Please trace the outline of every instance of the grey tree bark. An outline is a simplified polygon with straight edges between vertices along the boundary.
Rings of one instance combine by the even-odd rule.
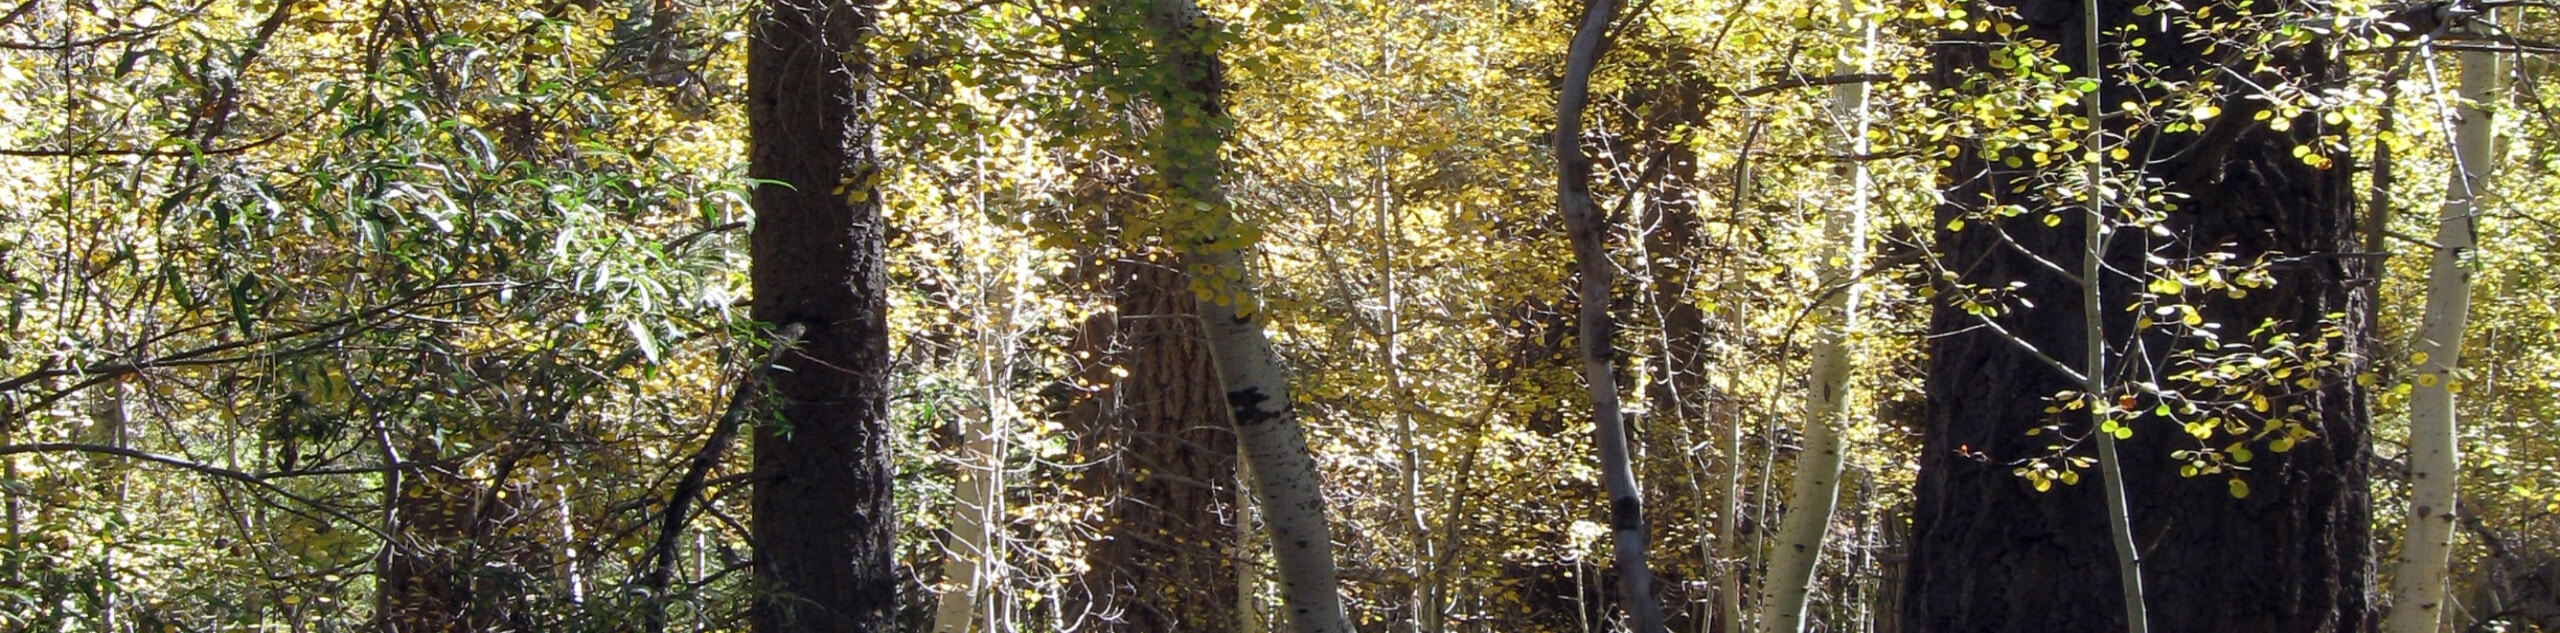
[[[1593,409],[1595,436],[1608,501],[1610,529],[1629,626],[1638,633],[1660,633],[1665,628],[1646,561],[1648,547],[1640,489],[1634,477],[1615,375],[1614,318],[1608,307],[1615,265],[1607,258],[1605,220],[1600,217],[1590,191],[1591,164],[1582,147],[1582,119],[1588,102],[1591,74],[1608,45],[1607,34],[1617,8],[1612,0],[1589,0],[1568,51],[1567,64],[1557,106],[1557,124],[1552,141],[1559,168],[1558,203],[1570,237],[1580,277],[1579,343],[1588,397]]]
[[[1870,184],[1864,162],[1851,162],[1843,169],[1853,196],[1844,204],[1827,210],[1824,231],[1825,242],[1840,250],[1825,255],[1820,276],[1825,295],[1812,317],[1816,333],[1803,408],[1804,441],[1792,479],[1790,498],[1763,586],[1763,603],[1767,611],[1760,624],[1764,633],[1791,633],[1803,630],[1810,587],[1824,549],[1838,498],[1844,457],[1842,441],[1848,418],[1844,415],[1851,365],[1847,346],[1848,334],[1857,327],[1861,293],[1854,276],[1864,257],[1865,213]],[[1864,155],[1867,151],[1867,84],[1852,82],[1833,87],[1832,119],[1841,132],[1834,148],[1846,155]],[[1857,63],[1835,63],[1835,74],[1864,73],[1875,33],[1873,24],[1861,24],[1862,46]]]
[[[2453,130],[2455,169],[2449,177],[2431,252],[2426,302],[2410,360],[2414,368],[2408,411],[2410,496],[2402,543],[2390,592],[2391,602],[2383,630],[2387,633],[2430,633],[2437,630],[2447,611],[2447,580],[2458,511],[2460,460],[2455,406],[2459,364],[2471,295],[2470,272],[2462,260],[2476,247],[2475,217],[2492,168],[2494,135],[2493,113],[2484,107],[2495,97],[2501,66],[2494,52],[2466,51],[2460,55],[2460,104],[2447,123]],[[2437,75],[2432,58],[2425,62],[2431,78]]]

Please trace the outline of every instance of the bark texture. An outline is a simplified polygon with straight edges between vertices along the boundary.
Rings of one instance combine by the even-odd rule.
[[[899,586],[893,564],[890,447],[886,424],[887,368],[882,222],[875,184],[878,168],[868,88],[871,72],[860,42],[875,20],[868,3],[857,0],[773,0],[757,16],[748,53],[751,178],[782,183],[756,187],[753,197],[757,218],[751,241],[752,316],[759,321],[807,328],[799,349],[783,357],[771,380],[778,417],[755,432],[751,535],[757,580],[769,590],[752,608],[753,629],[762,633],[884,632],[891,630]]]
[[[1104,537],[1088,554],[1087,586],[1095,611],[1122,613],[1116,631],[1236,631],[1235,522],[1239,520],[1235,483],[1237,450],[1215,364],[1205,340],[1188,278],[1166,256],[1123,258],[1108,265],[1105,285],[1116,310],[1086,323],[1079,346],[1096,353],[1083,374],[1101,389],[1073,405],[1067,417],[1092,454],[1104,456],[1082,481],[1086,494],[1106,501]]]
[[[396,518],[394,534],[401,541],[387,553],[377,594],[378,625],[387,632],[410,633],[504,630],[529,626],[524,585],[528,579],[513,571],[547,568],[545,551],[516,528],[533,520],[521,505],[529,492],[521,486],[506,487],[502,496],[485,483],[440,470],[421,470],[401,478],[400,491],[390,510]],[[414,455],[431,455],[423,441]]]
[[[2121,445],[2123,473],[2155,631],[2358,632],[2371,625],[2367,423],[2350,373],[2365,351],[2351,291],[2352,223],[2345,165],[2314,169],[2290,151],[2323,131],[2315,113],[2279,133],[2254,119],[2263,102],[2223,96],[2220,116],[2198,134],[2133,130],[2127,147],[2162,147],[2150,161],[2115,163],[2114,170],[2143,169],[2186,197],[2166,218],[2166,237],[2139,230],[2115,230],[2106,248],[2105,305],[2122,307],[2141,282],[2114,275],[2142,271],[2146,253],[2176,260],[2220,250],[2248,263],[2266,256],[2275,286],[2197,300],[2203,321],[2219,323],[2224,344],[2258,343],[2257,327],[2312,343],[2335,331],[2328,353],[2349,363],[2315,372],[2313,387],[2287,382],[2270,400],[2318,436],[2284,452],[2260,449],[2240,477],[2252,492],[2235,500],[2225,475],[2185,478],[2169,452],[2197,445],[2176,425],[2151,416],[2131,421],[2136,434]],[[2047,396],[2078,385],[1949,302],[1935,308],[1920,477],[1917,485],[1911,562],[1904,603],[1906,625],[1917,631],[2097,631],[2123,628],[2124,610],[2099,485],[2060,485],[2040,494],[2012,471],[2016,461],[2048,454],[2055,437],[2025,434],[2050,422]],[[2040,212],[2050,205],[2032,194],[2010,191],[2032,174],[2000,165],[1969,145],[1944,173],[1949,190],[1937,218],[1941,263],[1963,283],[1992,288],[2023,281],[2019,295],[2034,305],[1997,318],[2010,331],[2067,366],[2081,366],[2086,331],[2074,317],[2084,304],[2077,286],[2022,253],[2069,265],[2080,261],[2082,214],[2061,208],[2062,225],[2046,229],[2034,213],[1951,231],[1947,224],[1986,204],[2015,203]],[[2168,367],[2170,350],[2196,346],[2154,330],[2134,338],[2134,312],[2104,309],[2110,385],[2152,379],[2143,368]],[[2105,5],[2100,18],[2111,29],[2134,23],[2146,58],[2188,78],[2206,76],[2226,57],[2160,28],[2160,18],[2137,21],[2125,3]],[[2079,0],[2010,1],[2030,36],[2061,43],[2061,60],[2088,59],[2077,35]],[[2316,92],[2343,74],[2318,48],[2284,48],[2255,81],[2288,81]],[[1939,84],[1966,92],[1962,71],[1990,69],[1991,45],[1956,40],[1936,47]],[[2289,3],[2217,7],[2217,11],[2268,12],[2302,9]],[[2138,98],[2131,89],[2110,81],[2104,103]],[[2157,401],[2141,394],[2133,409],[2147,412]],[[2004,245],[1996,226],[2019,242]]]

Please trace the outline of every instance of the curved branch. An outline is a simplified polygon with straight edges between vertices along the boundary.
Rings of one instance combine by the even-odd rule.
[[[725,411],[702,446],[691,456],[686,472],[673,491],[667,507],[661,516],[661,530],[647,558],[653,561],[641,582],[653,598],[662,598],[672,574],[679,537],[689,517],[690,507],[706,486],[709,471],[719,463],[751,407],[751,399],[761,393],[765,378],[784,353],[792,348],[806,331],[805,324],[791,323],[778,330],[762,361],[751,368],[735,389]],[[664,613],[653,606],[648,617],[649,630],[664,630]]]

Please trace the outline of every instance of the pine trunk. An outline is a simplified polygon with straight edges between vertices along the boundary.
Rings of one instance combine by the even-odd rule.
[[[1225,521],[1237,521],[1236,451],[1214,362],[1206,345],[1189,279],[1166,256],[1124,258],[1110,264],[1105,285],[1116,309],[1087,322],[1077,346],[1097,352],[1082,374],[1101,389],[1069,410],[1069,424],[1100,461],[1079,483],[1089,495],[1106,500],[1104,536],[1089,552],[1087,585],[1095,611],[1122,613],[1113,631],[1234,631],[1234,527]]]
[[[806,326],[800,349],[784,357],[771,377],[777,420],[755,429],[751,539],[761,592],[752,610],[753,629],[762,633],[866,633],[891,631],[899,591],[893,559],[890,452],[886,413],[888,378],[883,225],[876,186],[879,172],[867,85],[871,71],[860,43],[876,18],[863,0],[770,1],[756,18],[748,54],[749,177],[763,182],[753,193],[756,221],[751,240],[752,317],[765,323]]]
[[[2188,478],[2171,451],[2196,448],[2198,440],[2160,417],[2121,415],[2135,430],[2121,445],[2121,465],[2154,631],[2241,633],[2352,632],[2371,626],[2367,423],[2352,375],[2366,351],[2349,287],[2354,246],[2345,166],[2315,167],[2291,153],[2325,131],[2316,112],[2293,119],[2286,133],[2255,119],[2264,102],[2217,94],[2220,112],[2201,133],[2115,129],[2132,137],[2120,147],[2162,147],[2154,157],[2110,163],[2111,171],[2143,170],[2183,196],[2155,232],[2115,229],[2103,256],[2111,271],[2146,272],[2146,254],[2181,262],[2221,251],[2240,263],[2266,261],[2271,284],[2234,294],[2187,292],[2202,321],[2220,324],[2223,343],[2263,350],[2280,334],[2337,363],[2266,384],[2272,415],[2286,415],[2316,436],[2281,452],[2260,441],[2248,470]],[[2082,261],[2084,212],[2050,207],[2030,184],[2034,168],[2011,168],[1966,144],[1943,173],[1950,186],[1937,214],[1939,256],[1958,283],[1995,288],[2022,281],[2015,312],[1994,318],[2019,340],[2011,341],[1950,301],[1934,309],[1924,435],[1904,621],[1916,631],[2015,632],[2122,630],[2126,624],[2115,550],[2099,485],[2058,485],[2042,493],[2013,471],[2019,461],[2051,454],[2056,434],[2027,435],[2057,419],[2045,410],[2053,394],[2083,386],[2016,344],[2023,340],[2066,366],[2082,367],[2089,329],[2080,324],[2081,288],[2048,266]],[[2155,328],[2135,337],[2136,313],[2125,309],[2140,283],[2114,278],[2101,296],[2108,385],[2155,378],[2133,372],[2172,366],[2171,351],[2198,347]],[[2157,29],[2173,20],[2135,20],[2133,3],[2110,3],[2100,17],[2108,30],[2133,25],[2147,61],[2167,67],[2171,78],[2218,76],[2204,43]],[[2080,0],[2029,0],[2002,4],[2017,9],[2028,36],[2060,44],[2059,60],[2087,60],[2079,35]],[[2284,49],[2258,81],[2288,81],[2315,94],[2344,75],[2317,45]],[[1939,84],[1965,93],[1964,71],[1991,71],[1993,43],[1959,40],[1937,46]],[[2044,227],[2038,212],[1998,221],[1971,214],[1996,203],[2057,212],[2061,226]],[[2136,99],[2122,71],[2110,65],[2104,104]],[[2265,12],[2297,8],[2290,5],[2216,5],[2216,10]],[[2148,412],[2157,399],[2139,394],[2132,410]],[[2072,437],[2094,432],[2068,415]],[[2234,440],[2216,434],[2215,449]]]

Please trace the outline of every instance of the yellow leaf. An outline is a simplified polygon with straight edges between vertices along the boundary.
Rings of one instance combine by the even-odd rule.
[[[2229,488],[2231,495],[2236,499],[2245,499],[2249,494],[2249,487],[2243,480],[2236,478],[2230,480]]]

